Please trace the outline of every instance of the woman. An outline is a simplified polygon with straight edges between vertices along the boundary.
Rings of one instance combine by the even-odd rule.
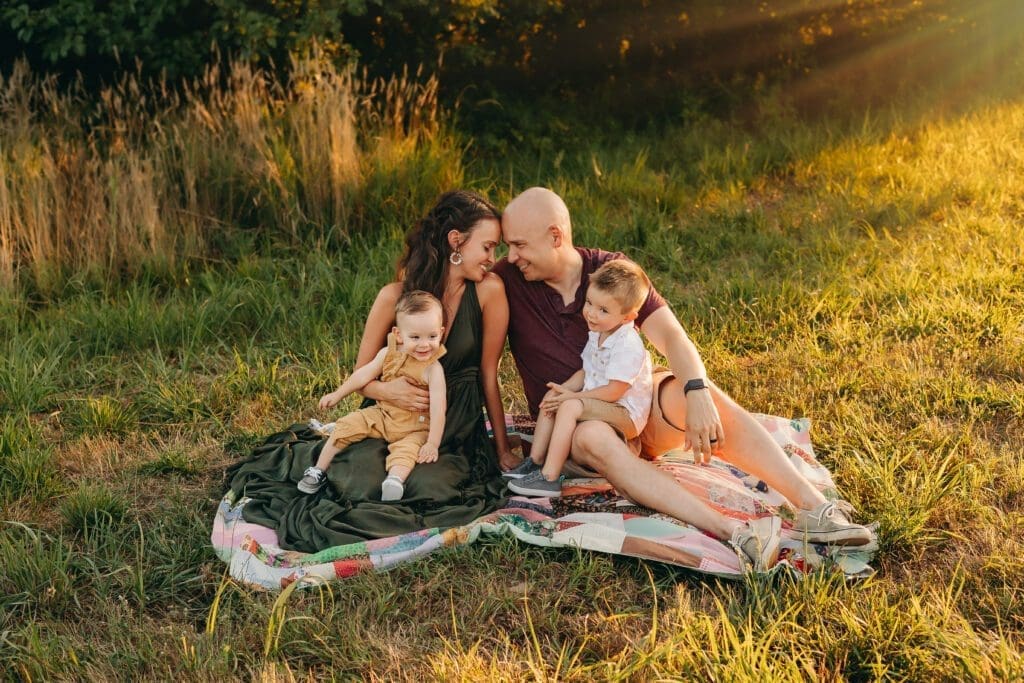
[[[445,193],[407,236],[405,252],[398,265],[398,281],[382,287],[371,309],[356,358],[357,368],[369,362],[384,345],[394,322],[395,303],[403,291],[421,289],[433,293],[444,304],[447,354],[441,359],[447,382],[447,407],[445,428],[438,461],[415,468],[406,482],[402,501],[381,503],[380,484],[384,477],[386,443],[372,438],[352,445],[338,455],[327,474],[329,484],[314,496],[299,493],[294,484],[315,460],[325,441],[309,429],[297,428],[271,436],[248,460],[229,468],[228,481],[236,495],[250,498],[242,513],[246,521],[275,529],[282,548],[311,552],[368,539],[393,536],[426,528],[462,525],[496,508],[503,498],[497,462],[508,468],[518,461],[510,452],[504,429],[504,415],[498,385],[498,365],[508,325],[508,306],[501,279],[489,272],[500,237],[500,215],[496,208],[478,194],[462,190]],[[401,380],[371,383],[362,391],[368,399],[386,399],[410,410],[428,410],[427,392]],[[496,460],[483,423],[482,402],[495,429]]]

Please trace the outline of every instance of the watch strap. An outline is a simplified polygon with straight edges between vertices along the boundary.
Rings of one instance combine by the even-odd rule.
[[[691,390],[702,390],[708,388],[703,379],[701,378],[695,378],[687,381],[684,386],[684,396],[688,394]]]

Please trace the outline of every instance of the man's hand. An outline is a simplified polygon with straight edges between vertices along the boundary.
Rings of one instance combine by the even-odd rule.
[[[713,402],[710,390],[693,390],[686,394],[687,407],[686,420],[686,440],[684,444],[684,449],[693,449],[695,464],[708,464],[713,453],[719,451],[725,442],[725,434],[717,408]]]
[[[419,450],[417,461],[419,463],[428,463],[437,461],[439,456],[438,453],[438,447],[435,445],[428,442],[423,444]]]
[[[538,409],[544,412],[552,415],[557,412],[560,405],[565,401],[576,397],[576,393],[568,389],[563,385],[553,382],[549,382],[546,386],[550,389],[542,399]]]
[[[340,402],[341,398],[340,392],[335,391],[322,396],[319,402],[319,408],[323,410],[335,407]]]
[[[413,412],[426,412],[429,408],[429,391],[414,384],[403,376],[387,382],[377,381],[373,386],[374,391],[372,398],[389,402],[405,410]]]

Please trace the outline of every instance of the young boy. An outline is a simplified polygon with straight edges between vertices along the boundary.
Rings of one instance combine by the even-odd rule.
[[[650,357],[633,323],[650,289],[650,282],[643,270],[631,261],[617,259],[605,263],[591,275],[583,311],[589,330],[589,340],[581,354],[583,367],[562,384],[548,383],[550,390],[541,401],[530,458],[504,475],[510,480],[509,490],[522,495],[548,497],[561,497],[561,471],[569,455],[574,431],[578,422],[597,419],[606,422],[626,441],[636,438],[645,426],[650,412],[652,397],[652,374]]]
[[[441,341],[444,329],[442,304],[428,292],[416,290],[403,294],[396,304],[395,324],[385,347],[369,363],[352,373],[337,390],[322,397],[319,403],[321,409],[332,408],[347,396],[379,378],[383,381],[404,377],[429,391],[429,416],[408,411],[383,401],[373,406],[352,412],[337,421],[315,465],[307,469],[297,488],[304,493],[316,493],[326,482],[326,471],[336,454],[349,445],[366,438],[379,438],[387,440],[389,453],[385,464],[388,474],[381,486],[381,501],[399,501],[404,494],[404,482],[416,463],[436,462],[445,423],[446,405],[446,385],[443,370],[438,360],[446,353]]]

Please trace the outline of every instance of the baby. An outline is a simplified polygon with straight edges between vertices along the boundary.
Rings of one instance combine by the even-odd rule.
[[[395,324],[385,347],[370,362],[353,372],[338,389],[322,397],[319,403],[321,410],[333,407],[350,394],[361,389],[374,380],[388,381],[402,377],[429,391],[429,415],[409,411],[384,401],[348,414],[337,421],[315,465],[307,469],[297,488],[304,493],[316,493],[325,483],[327,470],[336,454],[349,445],[367,438],[379,438],[387,441],[389,454],[385,464],[388,474],[381,486],[381,501],[398,501],[404,496],[404,482],[416,464],[436,461],[445,423],[446,403],[446,385],[443,370],[438,360],[446,353],[443,344],[443,310],[439,299],[426,292],[417,290],[403,294],[396,303]]]
[[[633,323],[650,290],[650,281],[638,265],[622,258],[606,262],[591,275],[583,311],[589,330],[589,340],[581,354],[583,367],[562,384],[548,383],[550,390],[541,401],[530,457],[516,468],[504,474],[510,490],[521,495],[547,497],[561,497],[561,470],[568,457],[577,423],[589,420],[599,420],[607,423],[626,441],[636,438],[645,426],[650,412],[653,391],[651,360]]]

